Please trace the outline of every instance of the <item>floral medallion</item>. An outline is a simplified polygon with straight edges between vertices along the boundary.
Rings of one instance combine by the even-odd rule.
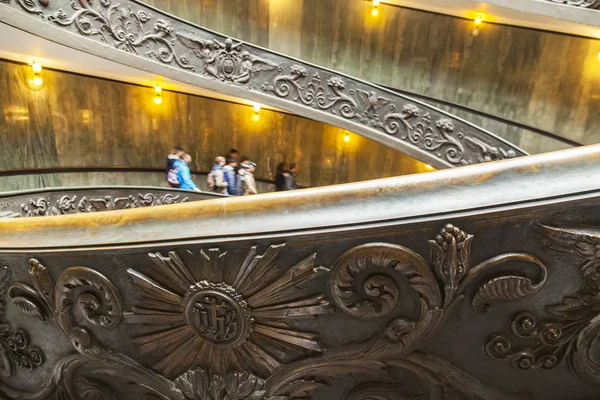
[[[276,259],[284,244],[270,246],[264,254],[257,254],[257,247],[252,247],[242,263],[230,262],[226,253],[218,249],[201,250],[198,256],[184,262],[175,251],[164,256],[159,253],[149,254],[153,262],[152,268],[143,274],[133,269],[127,270],[140,296],[140,303],[124,316],[128,323],[142,325],[134,342],[139,345],[141,354],[155,354],[159,360],[153,368],[168,377],[174,377],[194,367],[209,369],[216,374],[224,374],[233,371],[250,371],[258,376],[267,376],[294,357],[321,350],[317,335],[294,328],[294,321],[311,318],[317,315],[331,312],[329,302],[321,295],[308,296],[306,288],[313,279],[328,273],[328,269],[315,266],[315,253],[289,269],[277,266]],[[188,252],[186,258],[195,254]]]

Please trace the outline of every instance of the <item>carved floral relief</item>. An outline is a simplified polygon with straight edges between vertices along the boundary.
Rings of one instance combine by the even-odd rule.
[[[570,261],[575,259],[589,290],[564,298],[562,303],[546,306],[546,311],[554,317],[542,320],[530,312],[524,311],[515,315],[510,324],[511,335],[529,344],[525,346],[515,346],[506,334],[495,334],[488,338],[484,348],[487,355],[494,359],[508,362],[513,368],[521,370],[536,369],[546,370],[554,368],[565,360],[569,360],[568,364],[580,378],[595,384],[600,383],[600,360],[598,356],[600,336],[600,230],[596,228],[577,227],[573,228],[540,225],[542,242],[547,252]]]
[[[421,349],[440,330],[450,309],[468,295],[475,312],[487,312],[493,301],[518,301],[539,291],[546,281],[547,268],[539,258],[527,253],[505,253],[473,265],[470,248],[477,243],[476,237],[449,223],[429,242],[430,260],[405,247],[389,243],[368,243],[351,248],[337,258],[330,268],[316,266],[316,253],[288,268],[277,263],[285,244],[271,245],[263,252],[252,246],[242,261],[215,247],[192,252],[149,253],[149,263],[127,270],[139,298],[127,309],[116,286],[105,276],[87,267],[67,267],[54,282],[40,261],[31,259],[32,288],[21,282],[0,285],[18,310],[43,322],[52,319],[73,344],[74,352],[63,357],[35,398],[79,399],[85,392],[106,398],[133,398],[134,393],[155,399],[278,400],[310,397],[322,390],[329,390],[335,379],[350,376],[362,378],[345,395],[347,400],[393,399],[422,394],[430,398],[510,399],[514,396],[469,375],[447,360]],[[539,332],[531,315],[521,315],[515,328],[521,335],[540,341],[539,352],[560,346],[588,361],[578,365],[589,373],[594,371],[593,348],[582,346],[585,341],[596,343],[593,294],[570,299],[553,310],[572,322],[552,326],[540,325]],[[339,312],[356,321],[383,321],[385,328],[362,340],[331,347],[323,346],[319,334],[298,328],[294,322]],[[590,232],[558,231],[545,227],[548,240],[572,241],[586,262],[583,269],[588,284],[595,288],[596,242]],[[93,332],[114,329],[123,322],[143,360],[150,355],[156,364],[142,364],[100,343]],[[398,317],[397,310],[409,294],[398,283],[404,278],[418,299],[416,315]],[[406,370],[416,387],[405,387],[390,371],[394,369]],[[521,264],[532,271],[525,276],[522,270],[495,272],[496,266]],[[314,294],[315,283],[327,279],[329,293]],[[578,336],[577,345],[565,346],[559,343],[563,331],[568,338]],[[490,346],[498,358],[511,359],[496,342]],[[550,367],[548,356],[539,360]],[[117,382],[131,382],[124,386]]]

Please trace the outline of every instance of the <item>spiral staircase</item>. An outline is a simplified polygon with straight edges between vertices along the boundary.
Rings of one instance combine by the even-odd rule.
[[[0,0],[0,22],[79,51],[176,80],[198,88],[253,101],[350,130],[440,168],[437,172],[295,191],[236,198],[147,187],[81,187],[11,193],[0,195],[0,399],[72,399],[284,400],[297,398],[361,400],[430,399],[597,399],[600,394],[600,146],[589,146],[532,156],[489,131],[401,93],[210,31],[136,1]]]

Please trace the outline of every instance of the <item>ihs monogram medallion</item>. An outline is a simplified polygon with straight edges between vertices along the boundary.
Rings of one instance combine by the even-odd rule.
[[[186,322],[197,335],[208,343],[219,346],[232,346],[239,345],[247,339],[252,329],[253,318],[247,304],[232,286],[226,284],[203,281],[192,286],[183,301]]]
[[[315,267],[315,253],[289,269],[277,265],[276,258],[285,245],[272,245],[262,254],[257,254],[257,248],[252,246],[242,263],[227,259],[227,253],[216,249],[202,250],[189,261],[184,262],[175,251],[164,257],[159,253],[149,254],[154,263],[144,274],[132,269],[127,270],[140,294],[140,303],[124,316],[129,324],[143,324],[133,342],[139,345],[141,354],[158,354],[159,360],[153,368],[168,377],[174,377],[193,367],[202,367],[218,374],[234,371],[249,371],[258,376],[269,376],[292,357],[322,350],[316,334],[300,331],[288,323],[295,320],[312,318],[316,315],[332,312],[328,301],[321,295],[308,296],[307,289],[313,279],[329,272],[327,268]],[[283,359],[282,347],[286,349],[286,360]]]

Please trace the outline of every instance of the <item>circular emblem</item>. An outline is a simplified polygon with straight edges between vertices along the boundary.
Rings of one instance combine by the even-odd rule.
[[[208,343],[219,346],[235,346],[244,342],[251,332],[253,319],[247,304],[234,288],[224,283],[214,283],[206,281],[201,281],[192,286],[185,296],[183,304],[186,322],[199,337]]]

